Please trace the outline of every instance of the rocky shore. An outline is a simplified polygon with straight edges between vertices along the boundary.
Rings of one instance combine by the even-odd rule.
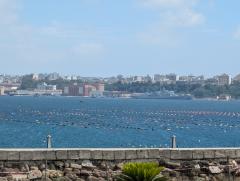
[[[240,181],[240,149],[236,148],[188,149],[151,149],[145,148],[147,149],[8,149],[10,150],[0,149],[0,181],[27,181],[34,180],[39,181],[43,180],[52,181],[108,181],[114,181],[117,175],[121,174],[121,171],[124,164],[130,162],[155,162],[159,163],[159,166],[164,166],[165,168],[161,174],[169,178],[169,181]]]
[[[64,181],[114,181],[116,176],[117,175],[121,174],[121,168],[125,162],[105,161],[76,160],[74,161],[52,161],[46,162],[42,161],[26,162],[0,162],[0,181],[29,181],[31,180]],[[174,161],[159,159],[161,160],[151,160],[159,163],[159,165],[166,167],[161,174],[167,177],[171,181],[227,181],[229,180],[240,181],[240,160],[231,160],[207,161],[203,160],[187,161],[178,162]],[[146,159],[141,161],[147,161]]]

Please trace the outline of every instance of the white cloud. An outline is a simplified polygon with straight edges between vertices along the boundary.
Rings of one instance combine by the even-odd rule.
[[[199,13],[192,11],[194,10],[188,9],[183,9],[185,10],[181,10],[181,12],[168,12],[165,16],[168,21],[174,25],[188,27],[199,25],[204,23],[205,19],[203,15]]]
[[[21,70],[24,69],[40,68],[53,67],[57,64],[61,64],[70,63],[68,62],[77,60],[79,64],[84,64],[85,60],[93,61],[93,59],[97,59],[102,56],[106,48],[105,48],[103,44],[99,43],[101,40],[97,39],[98,35],[94,30],[89,30],[89,29],[76,26],[67,26],[64,24],[53,21],[53,22],[43,26],[38,26],[26,23],[20,18],[18,10],[21,10],[21,0],[0,0],[0,50],[1,58],[0,62],[4,60],[4,66],[11,70],[12,65],[18,66]]]
[[[204,15],[198,12],[193,7],[197,6],[198,2],[197,0],[143,0],[141,1],[144,6],[158,10],[161,16],[161,21],[163,21],[168,24],[172,26],[194,26],[199,25],[204,23],[205,19]]]
[[[141,32],[137,34],[138,39],[143,42],[150,44],[156,44],[162,46],[169,47],[175,47],[182,43],[183,37],[181,33],[186,29],[195,27],[204,24],[205,20],[204,15],[196,11],[195,9],[199,3],[198,0],[140,0],[141,4],[145,8],[147,8],[156,12],[159,14],[159,19],[155,23],[145,27]]]

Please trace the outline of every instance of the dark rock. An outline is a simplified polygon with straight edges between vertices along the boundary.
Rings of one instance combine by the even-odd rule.
[[[0,181],[7,181],[9,180],[5,177],[0,177]]]
[[[56,167],[61,168],[63,168],[65,166],[64,162],[60,161],[56,161],[55,163]]]
[[[85,170],[81,170],[81,171],[80,175],[83,176],[89,176],[93,173],[91,171]]]
[[[89,176],[86,181],[99,181],[100,179],[93,176]]]
[[[65,174],[70,173],[72,173],[73,169],[71,168],[65,168],[64,171]]]
[[[79,169],[73,169],[72,173],[79,175],[81,174],[81,170]]]
[[[69,173],[65,175],[65,177],[71,180],[77,180],[78,178],[78,176],[77,175],[72,173]]]
[[[77,164],[73,163],[71,163],[70,166],[70,168],[78,169],[82,169],[82,165]]]
[[[176,162],[172,162],[168,161],[170,162],[165,162],[165,165],[164,166],[171,169],[176,169],[181,167],[181,164]]]

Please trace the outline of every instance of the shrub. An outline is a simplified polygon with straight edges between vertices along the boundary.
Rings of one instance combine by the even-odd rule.
[[[122,174],[117,177],[117,180],[120,181],[166,181],[167,179],[160,174],[163,169],[164,169],[163,167],[159,167],[157,163],[128,163],[123,166]]]

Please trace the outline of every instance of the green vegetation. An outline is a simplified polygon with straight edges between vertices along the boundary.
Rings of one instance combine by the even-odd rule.
[[[163,167],[159,167],[157,163],[129,163],[125,164],[122,171],[124,172],[116,178],[119,181],[166,181],[167,179],[160,174],[163,169],[164,169]]]
[[[44,82],[48,84],[49,85],[57,85],[57,89],[61,89],[63,90],[65,86],[72,85],[74,83],[82,83],[82,81],[80,80],[76,80],[72,81],[64,80],[60,78],[56,80],[48,80],[47,78],[43,80],[37,81],[39,80],[34,80],[32,79],[32,75],[26,75],[24,76],[23,76],[21,85],[20,89],[24,89],[22,90],[28,89],[32,89],[36,88],[39,83],[43,83]]]
[[[159,91],[164,89],[174,91],[177,93],[191,94],[197,98],[203,98],[214,97],[214,98],[223,94],[227,94],[232,96],[234,98],[240,98],[240,83],[235,83],[231,85],[220,86],[207,84],[206,85],[196,84],[181,83],[171,84],[151,83],[152,82],[144,83],[133,83],[129,84],[118,82],[117,83],[111,84],[107,84],[105,87],[106,90],[111,91],[124,91],[133,93],[134,92],[142,93],[147,92],[152,92]]]

